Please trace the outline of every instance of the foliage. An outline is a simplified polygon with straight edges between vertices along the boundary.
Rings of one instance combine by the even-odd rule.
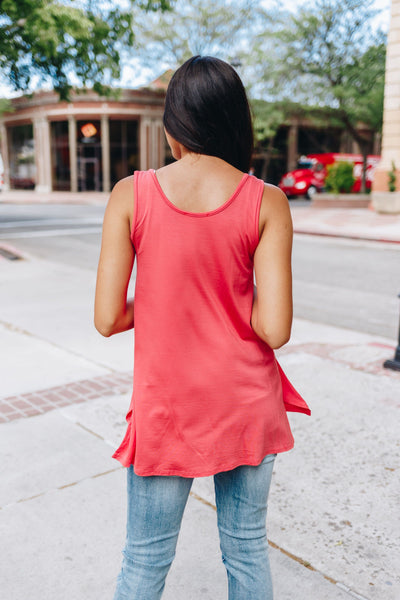
[[[254,137],[256,142],[261,143],[270,138],[275,136],[278,129],[285,120],[286,115],[283,107],[278,102],[268,102],[258,99],[251,100],[251,105],[253,120]]]
[[[308,4],[299,6],[296,13],[283,13],[274,19],[277,23],[274,42],[280,41],[277,51],[282,60],[277,61],[275,71],[283,85],[279,91],[283,91],[289,97],[304,100],[306,104],[315,104],[321,101],[323,105],[337,106],[346,83],[350,83],[348,69],[357,66],[368,48],[379,44],[384,41],[382,34],[378,32],[374,34],[370,26],[376,11],[371,8],[372,0],[316,0],[312,5]],[[352,68],[352,76],[356,72]]]
[[[94,89],[100,93],[108,93],[108,84],[119,77],[122,50],[133,45],[134,37],[132,28],[133,24],[132,11],[115,8],[115,4],[108,1],[93,2],[89,0],[0,0],[0,64],[3,74],[16,90],[28,90],[33,78],[38,76],[40,81],[50,81],[62,99],[67,99],[72,85],[71,78],[84,85],[92,85]],[[171,4],[166,0],[156,2],[144,0],[136,4],[143,10],[166,10]]]
[[[372,7],[372,0],[317,0],[311,5],[307,4],[300,6],[295,14],[282,13],[275,18],[276,54],[273,71],[265,74],[265,79],[273,81],[268,88],[268,94],[287,97],[313,107],[310,113],[322,118],[336,119],[350,134],[358,144],[365,158],[371,143],[371,131],[380,131],[382,125],[385,64],[385,36],[379,31],[374,32],[371,23],[377,12]],[[368,127],[368,133],[360,131],[360,122]],[[262,52],[264,42],[262,36],[257,41]],[[269,46],[271,34],[266,39]]]
[[[338,162],[327,166],[328,174],[325,181],[326,190],[335,193],[350,193],[354,184],[355,179],[353,174],[354,164],[346,162]]]
[[[177,0],[171,11],[149,15],[145,15],[139,11],[135,11],[134,20],[137,26],[136,42],[135,46],[138,55],[145,64],[150,67],[163,68],[175,68],[194,55],[214,55],[230,62],[240,62],[240,52],[251,30],[256,26],[257,6],[260,2],[256,0],[193,0],[189,3],[185,0]]]
[[[270,102],[260,99],[251,99],[250,102],[253,119],[253,128],[257,157],[262,159],[262,163],[260,175],[261,179],[267,179],[269,165],[272,157],[276,151],[274,144],[277,133],[282,124],[294,117],[298,118],[304,115],[304,110],[302,106],[296,103],[289,101],[280,101]]]
[[[391,192],[395,192],[396,190],[396,178],[397,180],[396,171],[396,167],[394,161],[392,161],[391,165],[391,169],[388,174],[388,183],[389,191]]]
[[[0,117],[5,112],[13,112],[13,108],[11,103],[9,99],[1,98],[0,99]]]

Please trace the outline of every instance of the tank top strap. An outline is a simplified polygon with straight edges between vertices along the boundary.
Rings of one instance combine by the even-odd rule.
[[[151,202],[153,187],[152,177],[150,171],[135,171],[133,179],[134,193],[134,205],[131,232],[131,240],[134,244],[135,233],[143,224],[150,209],[149,203]]]
[[[249,237],[250,253],[253,254],[259,242],[259,220],[260,210],[264,189],[264,182],[261,180],[253,176],[248,176],[247,180],[240,193],[236,208],[239,214],[239,219],[243,224],[243,220],[246,219],[246,228],[249,233]]]
[[[233,216],[237,227],[245,231],[248,241],[248,247],[251,254],[255,251],[259,241],[259,219],[260,209],[264,188],[264,182],[253,176],[247,176],[240,184],[237,191],[229,202],[217,209],[206,214],[199,213],[199,215],[186,213],[190,216],[194,216],[210,218],[212,223],[215,217],[222,218],[227,213]],[[133,244],[148,219],[150,213],[154,211],[153,218],[160,212],[161,208],[165,205],[165,201],[156,202],[162,198],[162,193],[156,184],[152,171],[134,171],[134,207],[131,232],[131,239]],[[174,217],[169,209],[167,212],[163,211],[163,219],[167,220]],[[185,213],[177,209],[178,213]]]

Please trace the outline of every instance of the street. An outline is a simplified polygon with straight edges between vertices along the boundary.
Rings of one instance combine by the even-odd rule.
[[[394,340],[397,336],[400,303],[396,295],[400,293],[400,247],[393,244],[295,235],[293,252],[294,308],[295,317],[381,336]],[[26,255],[95,271],[100,245],[102,217],[105,207],[86,205],[0,205],[0,240]]]

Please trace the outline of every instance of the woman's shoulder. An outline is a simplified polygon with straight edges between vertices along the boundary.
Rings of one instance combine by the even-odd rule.
[[[132,214],[133,210],[134,196],[134,186],[133,184],[134,178],[133,174],[118,181],[113,188],[110,195],[107,206],[107,211],[125,217]]]
[[[132,192],[133,188],[133,185],[134,175],[130,175],[118,181],[113,187],[111,195],[117,196],[124,195],[127,193]]]
[[[260,210],[260,229],[263,229],[266,224],[268,223],[280,221],[282,222],[291,223],[291,216],[289,202],[283,191],[278,187],[268,183],[264,183],[264,187]]]
[[[264,181],[264,187],[262,199],[262,205],[267,212],[284,211],[290,210],[289,205],[288,198],[280,188],[272,184],[266,183]]]

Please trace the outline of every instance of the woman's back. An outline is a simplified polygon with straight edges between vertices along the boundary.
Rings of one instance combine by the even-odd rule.
[[[134,180],[134,216],[132,226],[132,241],[137,255],[137,276],[135,290],[135,353],[134,388],[128,418],[129,425],[126,437],[114,456],[125,465],[134,464],[138,475],[160,475],[203,476],[232,469],[241,464],[259,464],[264,455],[289,450],[293,442],[285,410],[280,373],[272,349],[255,334],[250,324],[253,301],[253,257],[259,241],[259,214],[265,186],[262,181],[220,164],[220,160],[206,157],[204,163],[220,166],[224,174],[218,179],[217,168],[210,179],[214,185],[220,182],[217,195],[201,177],[201,158],[192,170],[197,187],[191,187],[188,167],[182,171],[171,166],[161,171],[161,180],[169,190],[169,199],[154,171],[136,172]],[[184,195],[177,185],[184,179]]]
[[[216,210],[226,202],[233,194],[243,177],[243,173],[219,158],[208,156],[198,156],[188,153],[184,158],[158,170],[156,176],[165,195],[177,208],[187,212],[202,213]]]

